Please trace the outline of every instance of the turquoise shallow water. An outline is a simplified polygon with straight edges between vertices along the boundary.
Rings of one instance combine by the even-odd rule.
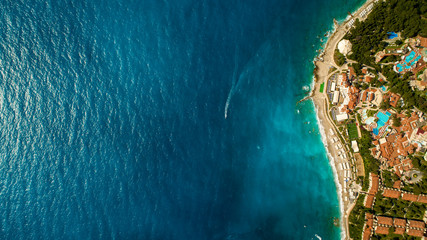
[[[312,82],[313,60],[324,33],[331,29],[333,17],[340,19],[363,3],[357,0],[337,1],[238,1],[150,1],[49,1],[26,1],[4,1],[0,3],[0,170],[0,239],[300,239],[339,239],[340,229],[333,225],[333,217],[339,217],[339,208],[332,173],[320,137],[312,104],[308,101],[296,107],[296,102],[306,95],[304,88]]]

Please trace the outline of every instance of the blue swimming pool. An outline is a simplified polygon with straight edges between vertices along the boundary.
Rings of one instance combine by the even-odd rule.
[[[397,69],[398,72],[402,72],[402,71],[411,69],[414,64],[420,60],[421,56],[419,54],[416,58],[416,52],[412,51],[411,51],[409,55],[405,57],[404,62],[404,64],[399,63],[396,65]],[[415,60],[414,58],[415,56]]]
[[[394,32],[387,32],[388,36],[389,34],[388,39],[393,39],[399,36],[398,35],[398,34]]]
[[[376,135],[380,134],[379,133],[379,129],[378,128],[374,128],[376,129],[373,129],[373,133]]]
[[[414,58],[416,53],[413,51],[411,51],[409,55],[405,58],[405,62],[406,64],[410,63],[410,61]]]
[[[377,126],[374,130],[373,128],[373,133],[376,135],[378,135],[379,131],[386,123],[389,119],[391,115],[391,113],[387,112],[385,114],[382,112],[378,112],[377,115],[378,119]]]
[[[384,120],[382,121],[387,122],[389,118],[391,115],[392,114],[387,111],[384,115],[384,113],[380,111],[380,112],[377,113],[377,117],[381,120]]]

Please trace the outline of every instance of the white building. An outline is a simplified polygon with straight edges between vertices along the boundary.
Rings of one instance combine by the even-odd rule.
[[[343,121],[348,119],[348,114],[347,113],[343,113],[343,114],[336,115],[336,119],[338,122]]]
[[[332,104],[337,104],[339,101],[339,95],[340,95],[339,91],[334,91]]]
[[[353,150],[355,153],[359,152],[358,144],[357,144],[356,140],[353,140],[351,143]]]
[[[333,92],[336,90],[336,84],[337,83],[333,82],[332,81],[330,91]]]
[[[345,39],[344,39],[339,42],[337,47],[338,47],[339,52],[344,55],[348,55],[348,53],[350,53],[352,46],[351,42],[349,40]]]

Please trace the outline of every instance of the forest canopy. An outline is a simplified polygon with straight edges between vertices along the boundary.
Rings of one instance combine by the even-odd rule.
[[[353,45],[352,51],[353,53],[348,57],[362,64],[371,65],[374,61],[374,60],[371,54],[383,49],[387,44],[383,41],[387,36],[387,32],[400,32],[403,38],[410,38],[419,35],[427,38],[427,0],[407,0],[403,1],[399,0],[388,0],[377,2],[366,20],[361,23],[358,19],[354,24],[354,26],[344,38],[350,40]]]

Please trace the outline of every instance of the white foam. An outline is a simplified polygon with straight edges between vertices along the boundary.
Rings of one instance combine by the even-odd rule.
[[[311,101],[314,106],[314,108],[316,113],[316,117],[318,124],[319,131],[321,135],[321,139],[326,150],[330,165],[333,171],[334,178],[335,184],[337,188],[338,200],[339,198],[340,213],[341,239],[345,239],[346,233],[346,229],[344,225],[344,211],[343,198],[342,193],[343,189],[339,181],[338,177],[338,173],[335,164],[336,161],[331,154],[328,149],[327,137],[321,120],[320,121],[317,105],[316,107],[313,101]]]
[[[339,201],[341,216],[340,220],[341,232],[341,239],[345,239],[347,234],[346,235],[346,230],[344,222],[344,211],[342,191],[343,190],[338,178],[338,174],[334,164],[335,160],[329,151],[327,147],[328,145],[326,139],[326,135],[323,126],[319,117],[318,116],[318,110],[313,101],[310,101],[313,103],[316,113],[316,118],[318,123],[319,131],[321,135],[321,138],[328,156],[331,167],[333,171],[335,184],[336,184]],[[336,31],[338,26],[333,23],[332,24],[331,30],[326,32],[327,37],[327,41],[323,43],[321,47],[317,50],[318,54],[312,62],[316,68],[315,61],[316,61],[323,56],[324,52],[329,41]],[[368,0],[361,6],[356,9],[351,15],[355,15],[362,7],[366,7],[370,0]],[[349,19],[348,15],[344,20],[338,20],[339,25],[345,23]],[[311,91],[315,90],[314,89],[316,79],[314,75],[313,78]]]
[[[315,234],[315,235],[319,240],[323,240],[322,239],[319,235]]]
[[[306,91],[310,90],[310,86],[305,85],[305,86],[302,87],[302,89]]]

